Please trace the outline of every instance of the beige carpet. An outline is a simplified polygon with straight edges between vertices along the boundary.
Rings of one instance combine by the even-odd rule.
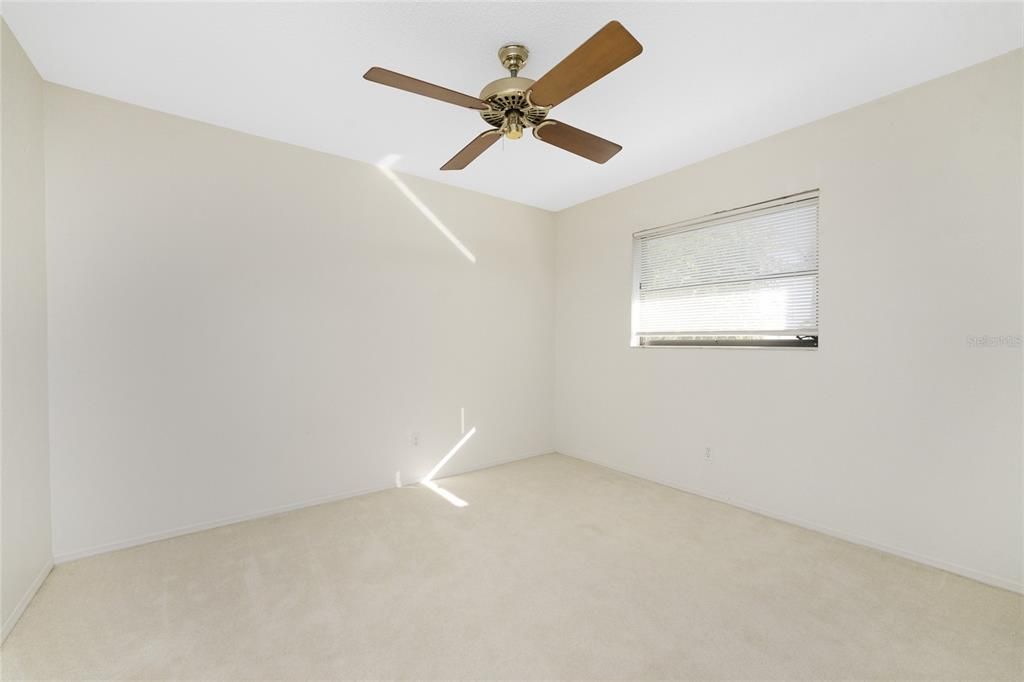
[[[33,678],[475,678],[1020,679],[1022,675],[1022,600],[1020,596],[566,457],[550,455],[448,479],[440,484],[469,504],[461,509],[420,486],[383,492],[64,564],[55,569],[3,647],[3,679]]]

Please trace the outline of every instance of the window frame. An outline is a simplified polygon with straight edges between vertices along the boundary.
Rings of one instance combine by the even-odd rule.
[[[632,234],[632,282],[630,304],[629,348],[651,349],[656,348],[719,348],[781,350],[815,350],[819,349],[821,328],[820,313],[820,223],[821,193],[819,187],[734,208],[719,211],[678,222],[637,231]],[[767,336],[753,332],[737,332],[733,335],[694,334],[676,337],[663,337],[652,342],[644,340],[644,336],[634,333],[637,326],[637,307],[640,291],[641,263],[641,243],[643,239],[665,234],[676,234],[730,222],[752,213],[757,213],[777,207],[806,202],[810,200],[817,201],[818,214],[815,226],[815,244],[818,251],[818,269],[814,272],[818,278],[818,323],[817,334],[804,336]]]

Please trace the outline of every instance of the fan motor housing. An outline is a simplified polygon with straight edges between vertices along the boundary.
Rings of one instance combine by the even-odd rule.
[[[482,119],[490,125],[499,129],[504,126],[509,113],[516,112],[524,127],[534,127],[546,118],[549,107],[544,107],[533,105],[529,102],[526,93],[533,84],[533,80],[525,78],[509,76],[494,81],[485,86],[480,94],[480,98],[488,103],[491,108],[480,112]]]

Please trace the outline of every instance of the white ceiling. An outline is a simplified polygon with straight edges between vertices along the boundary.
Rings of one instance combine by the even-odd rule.
[[[151,108],[367,162],[398,154],[397,170],[554,211],[1007,52],[1022,45],[1022,4],[626,3],[139,3],[7,3],[2,14],[46,80]],[[532,139],[499,142],[465,171],[442,173],[436,169],[486,126],[475,112],[366,82],[360,77],[370,65],[378,65],[474,95],[489,81],[504,75],[495,53],[504,42],[523,41],[532,55],[522,75],[536,79],[609,20],[618,18],[646,48],[642,55],[557,108],[553,117],[622,144],[625,150],[602,167]]]

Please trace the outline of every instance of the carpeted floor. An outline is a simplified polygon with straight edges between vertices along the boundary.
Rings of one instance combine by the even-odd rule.
[[[56,567],[2,649],[2,679],[327,678],[852,679],[1020,679],[1022,675],[1022,596],[562,456],[549,455],[443,480],[440,485],[469,503],[460,509],[426,488],[412,487],[374,494],[64,564]]]

